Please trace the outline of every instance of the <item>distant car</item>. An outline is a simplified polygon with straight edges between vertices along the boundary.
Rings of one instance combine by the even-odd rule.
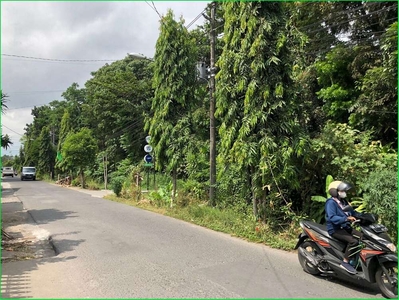
[[[34,167],[23,167],[21,171],[20,178],[21,176],[21,181],[26,180],[24,179],[29,179],[36,180],[36,168]]]
[[[13,167],[3,167],[2,171],[2,175],[3,177],[7,176],[11,176],[14,177],[14,171]]]

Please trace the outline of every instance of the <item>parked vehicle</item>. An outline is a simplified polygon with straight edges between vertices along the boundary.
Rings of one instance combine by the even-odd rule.
[[[26,180],[24,179],[29,179],[36,180],[36,168],[34,167],[23,167],[21,171],[20,178],[21,176],[21,181]]]
[[[2,177],[9,176],[14,177],[14,171],[13,167],[3,167],[2,170]]]
[[[375,216],[371,214],[361,214],[356,222],[359,226],[363,236],[359,243],[359,248],[350,262],[352,266],[356,269],[357,274],[350,274],[340,266],[344,256],[346,244],[330,236],[327,231],[326,226],[307,220],[301,221],[300,225],[303,231],[299,236],[295,249],[298,249],[298,259],[304,271],[313,275],[317,275],[332,276],[362,280],[372,283],[376,282],[383,295],[388,298],[398,298],[398,281],[397,277],[398,271],[397,249],[387,234],[387,228],[381,224],[375,224],[376,220]]]

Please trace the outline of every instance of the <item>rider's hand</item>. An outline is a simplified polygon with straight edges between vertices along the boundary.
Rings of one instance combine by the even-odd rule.
[[[348,221],[352,222],[356,221],[356,218],[352,216],[348,216],[347,219]]]

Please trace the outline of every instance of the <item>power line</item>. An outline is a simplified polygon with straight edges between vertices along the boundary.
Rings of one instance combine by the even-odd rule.
[[[203,16],[202,14],[206,11],[206,8],[198,14],[186,27],[186,29],[187,29],[193,25],[199,18]]]
[[[69,62],[67,63],[76,62],[113,62],[119,59],[62,59],[44,58],[28,56],[11,54],[2,54],[2,56],[19,58],[36,60],[40,61],[59,62]],[[365,14],[343,22],[331,25],[325,28],[314,30],[307,33],[315,33],[320,31],[347,23],[360,18],[369,16],[369,14]],[[187,29],[195,23],[202,15],[206,11],[206,7],[202,12],[197,15],[186,27]],[[372,14],[380,12],[387,11],[392,9],[397,8],[397,4],[396,6],[385,7],[385,8],[369,13]],[[326,21],[323,20],[301,27],[296,28],[300,30],[319,24],[320,24]],[[363,6],[361,7],[355,8],[351,10],[338,12],[335,16],[341,15],[345,13],[352,12],[364,8]],[[389,19],[387,21],[397,20],[397,17]],[[156,10],[156,8],[154,8],[146,1],[147,5]],[[369,7],[378,3],[375,2],[374,3],[370,3]],[[224,25],[220,25],[220,26],[212,30],[216,30]],[[368,24],[369,26],[374,25],[379,23],[374,23],[372,24]],[[320,41],[324,39],[311,40],[314,41]],[[364,33],[368,35],[373,33]],[[49,90],[45,92],[50,92]]]
[[[21,107],[9,108],[8,110],[24,109],[25,108],[32,108],[36,106],[37,106],[37,107],[46,105],[49,103],[42,103],[44,104],[39,104],[28,106]]]
[[[117,59],[102,59],[104,60],[96,59],[57,59],[43,58],[27,56],[10,54],[1,54],[2,56],[13,57],[38,60],[48,61],[67,62],[104,62],[117,61]]]
[[[25,136],[15,131],[3,124],[2,125],[2,126],[17,134],[21,136]]]
[[[153,1],[151,1],[152,4],[155,11],[158,15],[161,20],[162,18],[155,5]]]
[[[126,133],[127,130],[137,125],[142,121],[140,120],[134,120],[136,121],[132,121],[131,124],[112,133],[111,134],[108,138],[114,138],[119,137],[123,134]]]
[[[338,16],[346,14],[352,12],[362,9],[365,9],[364,5],[350,10],[346,10],[336,11],[338,12],[334,15],[332,16],[335,18]],[[305,29],[309,27],[311,27],[315,25],[320,25],[327,20],[320,20],[316,22],[299,28],[297,29]],[[378,4],[378,2],[373,2],[375,3],[370,3],[366,9],[374,5]]]
[[[341,25],[346,24],[344,23],[349,23],[355,20],[365,17],[369,17],[369,15],[364,15],[355,17],[352,19],[348,20],[338,23],[327,26],[324,28],[319,29],[307,32],[307,34],[313,33],[325,30],[331,28]],[[395,7],[397,8],[397,6],[392,6],[373,12],[374,13],[385,11],[388,11]],[[370,24],[366,24],[369,26],[377,24],[379,24],[379,21],[378,23]],[[388,20],[384,20],[387,21],[397,19],[397,16],[396,18],[392,18]],[[302,28],[298,28],[298,30],[304,29]],[[320,22],[324,22],[324,19],[323,21]]]
[[[12,92],[14,91],[8,91],[7,93],[11,95],[14,94],[23,94],[40,93],[54,93],[65,92],[65,90],[49,90],[47,91],[18,91]]]
[[[366,32],[361,34],[365,36],[363,37],[356,37],[350,36],[348,37],[348,41],[345,41],[345,43],[350,43],[357,42],[365,40],[375,41],[378,37],[378,39],[385,37],[392,37],[397,35],[395,34],[387,34],[387,32],[385,31],[376,31],[372,32]],[[317,39],[311,39],[309,40],[313,43],[325,41],[330,41],[330,40],[335,37],[328,36],[323,38]],[[372,37],[372,35],[376,35],[374,34],[379,34],[378,36]]]
[[[149,1],[145,1],[145,2],[150,8],[156,12],[160,19],[162,19],[161,15],[160,14],[156,8],[156,7],[153,1],[151,1],[152,3],[152,5],[147,2]]]

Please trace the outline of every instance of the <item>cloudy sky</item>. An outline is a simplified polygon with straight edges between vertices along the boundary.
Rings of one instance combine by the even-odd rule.
[[[3,134],[8,134],[14,144],[7,150],[2,150],[2,154],[15,155],[19,152],[21,135],[23,135],[26,124],[32,122],[31,109],[35,106],[45,105],[53,100],[63,100],[61,95],[73,82],[77,82],[81,88],[85,83],[91,77],[90,73],[97,70],[107,62],[122,59],[130,52],[141,53],[148,57],[153,57],[159,33],[159,16],[152,7],[152,2],[161,16],[166,14],[169,8],[173,10],[176,19],[183,15],[186,25],[192,22],[205,8],[209,1],[187,2],[180,1],[170,2],[165,1],[99,2],[28,2],[10,1],[1,3],[1,89],[9,96],[7,104],[9,108],[1,118]],[[205,21],[201,16],[189,29],[193,29]]]

